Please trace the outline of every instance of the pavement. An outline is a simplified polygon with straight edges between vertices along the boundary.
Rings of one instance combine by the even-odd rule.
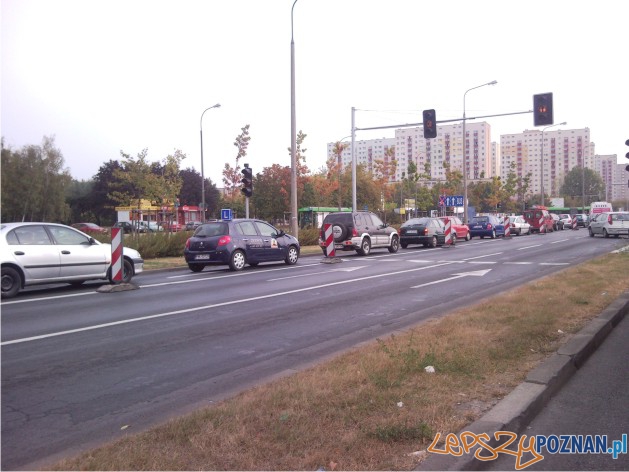
[[[519,439],[521,434],[533,435],[528,426],[563,388],[574,390],[573,395],[585,397],[584,386],[570,380],[577,375],[588,359],[592,356],[629,312],[629,291],[619,297],[596,318],[591,321],[556,352],[528,374],[527,379],[504,398],[482,417],[459,432],[457,438],[464,432],[479,434],[486,433],[490,439],[487,443],[492,447],[498,447],[506,438],[502,437],[500,442],[495,439],[494,432],[505,431],[516,433]],[[424,471],[437,470],[486,470],[498,466],[497,470],[514,470],[515,460],[512,456],[501,454],[496,461],[480,461],[474,457],[475,446],[469,453],[460,455],[430,453],[415,469]],[[613,355],[620,358],[625,369],[627,364],[627,342],[618,336],[614,341],[616,351]],[[583,423],[591,420],[584,420],[587,413],[581,409],[571,413],[577,422]],[[597,381],[595,377],[588,377],[584,382],[610,388],[604,379]],[[626,453],[619,460],[620,470],[629,470],[629,459]],[[541,460],[534,468],[540,470],[559,470]],[[557,431],[557,415],[549,427],[551,431],[545,434],[564,434]],[[627,433],[625,417],[616,414],[616,421],[621,422],[621,428]],[[594,368],[600,372],[609,372],[609,365],[595,365]],[[594,416],[603,414],[603,410],[589,412]],[[620,415],[626,415],[626,403],[625,408],[621,408]],[[510,462],[498,461],[504,457],[510,458]],[[517,441],[508,448],[514,450],[517,446]],[[628,331],[626,321],[623,326],[624,333]],[[607,434],[599,429],[596,434]],[[482,455],[487,456],[489,452],[485,450]],[[565,459],[569,455],[557,455]],[[610,441],[621,437],[610,437]],[[444,449],[445,445],[440,445],[438,449]],[[534,457],[529,454],[525,460]],[[626,380],[627,375],[619,374]],[[616,467],[606,467],[606,471]],[[580,434],[573,431],[567,434]],[[588,468],[580,470],[597,470]],[[575,470],[573,465],[568,469]],[[617,371],[611,373],[618,375]]]

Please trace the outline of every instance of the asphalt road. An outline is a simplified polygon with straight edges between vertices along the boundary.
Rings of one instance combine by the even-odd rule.
[[[133,280],[141,289],[114,293],[96,293],[94,283],[79,288],[63,286],[32,290],[2,304],[2,469],[33,469],[131,432],[136,432],[196,408],[204,406],[276,376],[289,374],[358,344],[438,316],[625,245],[627,240],[591,238],[582,230],[493,240],[487,239],[459,243],[456,247],[429,249],[412,246],[395,254],[375,249],[368,258],[348,253],[339,264],[322,264],[320,256],[302,258],[296,266],[265,264],[236,273],[217,267],[195,274],[185,269],[141,274]]]

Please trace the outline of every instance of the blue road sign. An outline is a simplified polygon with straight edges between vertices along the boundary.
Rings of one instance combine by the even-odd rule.
[[[230,209],[221,209],[221,219],[227,221],[232,220],[232,210]]]
[[[464,199],[463,196],[445,196],[445,206],[449,206],[454,207],[462,206],[465,204],[463,203]]]

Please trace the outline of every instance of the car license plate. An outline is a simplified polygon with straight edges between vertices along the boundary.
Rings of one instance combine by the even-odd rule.
[[[408,230],[407,229],[406,234],[417,234],[417,230]]]
[[[476,225],[472,226],[472,229],[482,229],[482,226],[480,225]]]
[[[208,260],[210,259],[210,255],[208,254],[198,254],[200,255],[196,255],[195,260]]]

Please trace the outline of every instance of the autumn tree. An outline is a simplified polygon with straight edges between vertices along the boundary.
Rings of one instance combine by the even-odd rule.
[[[242,177],[241,173],[240,160],[246,156],[248,145],[250,140],[249,131],[250,125],[248,124],[241,129],[241,133],[235,138],[234,145],[238,150],[235,160],[235,164],[233,168],[227,161],[224,166],[222,179],[225,187],[225,193],[231,201],[233,207],[238,201],[243,209],[242,198],[239,198],[241,194],[239,190]]]

